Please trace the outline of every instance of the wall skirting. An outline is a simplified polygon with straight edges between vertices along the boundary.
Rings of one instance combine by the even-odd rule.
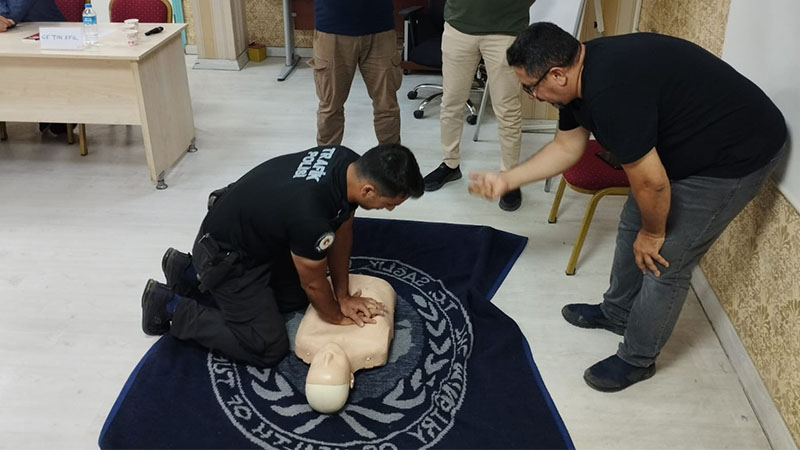
[[[792,435],[777,408],[762,379],[728,316],[701,269],[697,266],[692,273],[692,286],[722,346],[739,378],[745,393],[759,421],[772,448],[776,450],[797,450]]]

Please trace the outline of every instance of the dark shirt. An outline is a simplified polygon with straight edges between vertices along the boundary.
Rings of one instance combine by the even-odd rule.
[[[394,28],[393,0],[315,0],[315,29],[327,33],[354,36],[360,36],[388,31]]]
[[[15,23],[28,22],[60,22],[66,20],[61,12],[58,8],[53,0],[0,0],[0,16],[12,19]]]
[[[289,251],[299,256],[316,260],[323,259],[336,231],[358,205],[347,202],[347,185],[346,174],[349,164],[358,159],[359,155],[346,147],[316,147],[302,152],[284,155],[267,161],[251,170],[234,183],[226,193],[216,201],[204,220],[202,229],[217,240],[243,252],[249,258],[259,264],[286,258]]]
[[[515,36],[529,25],[529,12],[532,0],[447,0],[444,10],[444,17],[445,21],[462,33],[474,35],[498,34]]]
[[[722,60],[697,45],[678,38],[648,33],[626,35],[595,39],[587,42],[582,77],[582,98],[574,100],[560,113],[559,128],[567,131],[580,125],[592,132],[600,144],[614,154],[623,165],[638,160],[655,147],[670,179],[679,179],[694,175],[724,178],[742,177],[764,166],[780,150],[786,139],[787,132],[783,115],[762,90]]]

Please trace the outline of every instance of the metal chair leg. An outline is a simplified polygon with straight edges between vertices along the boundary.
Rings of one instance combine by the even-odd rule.
[[[600,200],[607,195],[624,195],[631,190],[627,187],[609,187],[598,191],[593,194],[590,200],[585,213],[578,236],[575,242],[566,270],[566,275],[574,275],[576,270],[576,264],[586,237],[593,215]]]
[[[88,154],[86,134],[85,124],[78,124],[79,132],[79,142],[80,152],[81,156],[85,156]]]
[[[566,184],[566,180],[562,177],[554,198],[550,213],[548,219],[548,223],[556,223],[557,219],[557,214],[563,194],[565,190]]]
[[[566,275],[574,275],[576,270],[576,264],[584,242],[598,202],[602,196],[597,193],[591,198],[586,210],[578,235],[574,244],[566,270]]]
[[[75,143],[73,128],[74,124],[67,123],[66,126],[67,139],[67,143],[71,145]]]
[[[478,113],[475,132],[473,137],[473,141],[477,142],[479,138],[480,127],[482,122],[482,118],[486,107],[489,94],[489,90],[488,85],[484,85],[484,90],[481,101],[480,108]]]

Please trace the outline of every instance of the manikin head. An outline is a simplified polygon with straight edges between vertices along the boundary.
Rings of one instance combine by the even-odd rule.
[[[340,346],[334,343],[327,343],[316,353],[311,362],[306,381],[305,390],[308,403],[317,412],[329,414],[339,411],[345,404],[349,396],[349,391],[353,386],[354,379],[348,356]]]

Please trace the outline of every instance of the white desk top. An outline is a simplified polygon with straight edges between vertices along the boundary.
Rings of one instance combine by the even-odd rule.
[[[24,38],[39,32],[39,27],[82,27],[81,23],[75,22],[23,22],[7,31],[0,34],[0,57],[16,57],[69,58],[140,60],[160,45],[181,31],[187,25],[182,23],[139,23],[139,36],[137,45],[132,47],[128,46],[122,23],[113,23],[99,24],[100,44],[80,50],[40,50],[39,41]],[[145,32],[158,26],[165,28],[162,32],[149,36],[144,36]]]

